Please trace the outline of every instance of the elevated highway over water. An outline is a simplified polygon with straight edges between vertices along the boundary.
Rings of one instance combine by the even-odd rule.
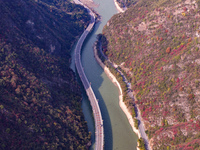
[[[101,113],[98,102],[95,95],[87,78],[84,72],[84,70],[82,66],[80,52],[81,54],[81,49],[84,41],[88,34],[92,29],[95,23],[95,18],[94,14],[88,7],[84,6],[80,1],[76,0],[73,1],[77,4],[83,5],[86,9],[87,9],[91,17],[91,19],[90,23],[84,32],[79,39],[75,48],[75,62],[76,68],[82,82],[88,96],[93,112],[93,114],[95,122],[95,150],[103,150],[104,146],[104,133],[103,122]]]

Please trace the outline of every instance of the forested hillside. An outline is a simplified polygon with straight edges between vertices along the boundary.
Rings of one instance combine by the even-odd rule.
[[[81,97],[80,88],[75,78],[74,72],[69,68],[70,62],[70,51],[72,46],[89,22],[89,17],[86,10],[81,6],[76,5],[64,0],[45,1],[45,0],[36,1],[28,0],[0,0],[0,90],[0,149],[4,150],[43,149],[88,149],[90,142],[90,135],[87,129],[87,125],[84,119],[81,107]]]
[[[134,5],[139,1],[137,0],[116,0],[118,4],[121,8],[126,7],[128,8],[133,6]]]
[[[149,137],[151,145],[153,145],[153,149],[174,149],[178,150],[185,149],[199,149],[200,145],[200,49],[200,1],[190,0],[141,0],[129,8],[126,12],[114,15],[104,28],[103,33],[107,40],[104,39],[103,51],[111,61],[116,63],[126,74],[132,85],[132,89],[136,96],[136,103],[141,113],[146,128],[146,132]],[[127,98],[125,102],[131,110],[133,102]]]

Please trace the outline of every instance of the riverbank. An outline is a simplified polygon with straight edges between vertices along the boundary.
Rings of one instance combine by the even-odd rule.
[[[114,84],[114,85],[118,87],[119,91],[119,105],[121,109],[122,109],[126,116],[128,120],[130,125],[131,125],[132,129],[138,137],[139,139],[141,136],[141,135],[138,129],[135,128],[134,121],[132,116],[127,107],[123,101],[123,95],[121,86],[114,75],[110,72],[109,68],[105,66],[105,65],[98,56],[96,47],[95,45],[93,49],[94,51],[94,56],[99,65],[101,66],[108,77]],[[138,150],[139,150],[138,146],[137,149]]]
[[[92,1],[94,0],[80,0],[80,2],[87,6],[87,7],[92,8],[98,7],[99,6]]]
[[[118,11],[119,12],[123,12],[121,13],[126,12],[124,11],[128,8],[121,8],[118,3],[117,0],[114,0],[115,5]]]
[[[103,121],[100,108],[99,109],[99,104],[94,93],[92,88],[85,74],[82,64],[81,58],[80,56],[83,44],[90,31],[92,31],[95,24],[95,16],[91,9],[86,6],[78,0],[74,0],[75,3],[83,5],[87,10],[91,18],[89,25],[87,27],[80,37],[76,45],[75,50],[75,64],[77,72],[78,73],[84,88],[90,102],[90,103],[93,113],[95,124],[95,150],[103,150],[104,148],[104,130]]]
[[[78,3],[73,0],[76,4],[80,4],[85,6],[89,8],[95,15],[95,21],[96,23],[100,21],[101,20],[101,16],[97,13],[98,12],[93,9],[97,7],[100,6],[96,4],[92,1],[94,0],[77,0],[81,3]]]
[[[94,3],[94,1],[92,0],[80,0],[81,4],[82,3],[88,7],[93,10],[93,8],[100,6],[99,5]],[[119,13],[120,12],[124,12],[125,10],[119,6],[118,2],[115,0],[114,1],[114,3]]]

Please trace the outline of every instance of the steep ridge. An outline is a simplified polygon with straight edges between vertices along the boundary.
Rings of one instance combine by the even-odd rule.
[[[8,1],[0,0],[0,89],[0,133],[0,149],[4,150],[32,149],[87,149],[90,145],[90,134],[87,129],[87,125],[84,119],[81,107],[81,93],[80,88],[75,78],[74,72],[69,67],[70,63],[70,51],[71,47],[83,31],[89,22],[89,16],[86,9],[79,5],[72,4],[68,1],[53,0],[48,2],[39,0],[34,1],[30,0],[10,0]],[[65,6],[63,9],[61,6]]]
[[[141,0],[134,6],[130,7],[126,12],[114,15],[104,28],[103,35],[107,38],[102,43],[104,52],[112,62],[115,62],[119,69],[125,73],[132,86],[136,100],[136,104],[139,109],[145,125],[147,135],[149,136],[150,142],[153,149],[196,149],[200,146],[199,106],[200,92],[199,53],[199,15],[199,1],[181,0],[180,1],[166,0],[151,1]],[[127,105],[134,116],[133,102],[128,96],[123,100]]]

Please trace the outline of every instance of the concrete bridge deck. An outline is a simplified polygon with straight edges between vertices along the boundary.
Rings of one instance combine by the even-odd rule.
[[[82,82],[88,96],[93,112],[95,123],[95,150],[103,150],[104,148],[104,133],[103,122],[101,113],[98,102],[93,91],[89,82],[84,72],[81,61],[81,56],[80,56],[82,45],[89,32],[90,32],[93,27],[95,23],[95,18],[94,14],[89,8],[85,6],[79,1],[78,0],[74,0],[75,3],[83,5],[86,9],[87,9],[91,17],[91,19],[90,23],[87,28],[81,36],[80,39],[79,39],[75,49],[75,62],[76,68]]]

